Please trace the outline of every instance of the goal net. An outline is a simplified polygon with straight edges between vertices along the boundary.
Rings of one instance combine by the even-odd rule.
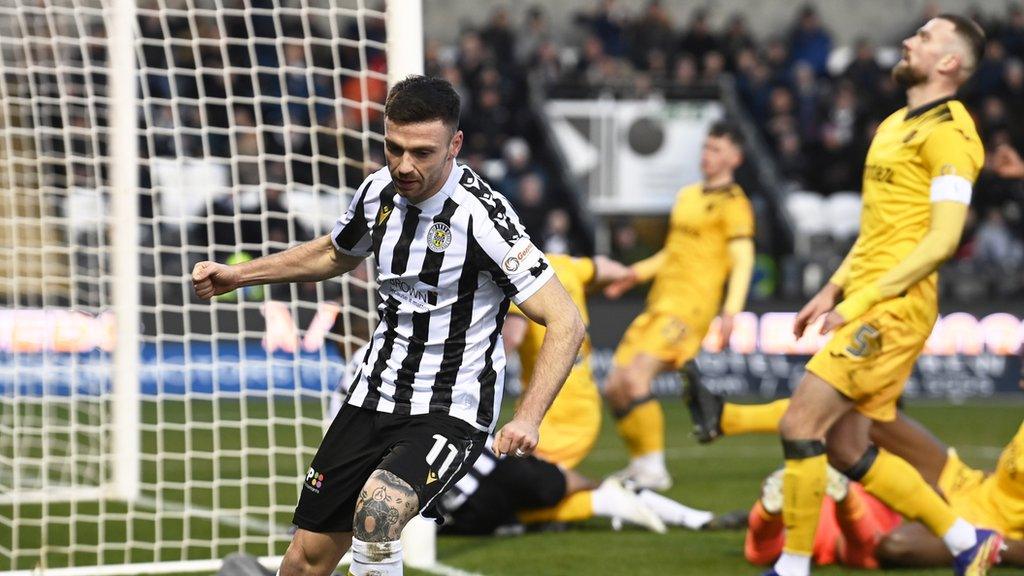
[[[398,25],[419,27],[418,4],[407,24],[377,0],[7,0],[0,2],[0,363],[0,572],[60,574],[153,573],[216,569],[217,560],[233,552],[278,557],[288,545],[291,514],[322,431],[328,399],[353,351],[365,342],[374,325],[373,277],[365,270],[323,283],[245,289],[208,302],[196,301],[188,276],[197,261],[242,262],[329,232],[364,176],[382,165],[382,116],[389,72],[416,72],[421,62],[396,66],[384,36]]]

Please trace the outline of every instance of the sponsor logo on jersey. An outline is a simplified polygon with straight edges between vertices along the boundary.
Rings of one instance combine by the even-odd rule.
[[[540,251],[527,239],[522,239],[513,246],[502,261],[502,266],[507,273],[514,273],[523,267],[530,268],[538,262],[541,258]]]
[[[324,473],[317,472],[314,468],[310,467],[308,470],[305,478],[304,487],[315,493],[319,494],[322,487],[326,480]]]
[[[450,246],[452,239],[451,229],[448,225],[441,222],[435,222],[428,230],[427,239],[428,243],[428,247],[431,251],[439,253],[444,251]]]
[[[382,282],[381,289],[382,294],[392,296],[409,304],[420,311],[424,311],[428,310],[429,306],[436,305],[438,298],[438,292],[418,288],[399,278],[395,278]]]

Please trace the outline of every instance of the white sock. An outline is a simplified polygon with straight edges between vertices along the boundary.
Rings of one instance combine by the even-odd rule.
[[[714,517],[713,513],[706,511],[694,509],[647,489],[638,492],[639,499],[658,515],[667,525],[683,526],[690,529],[696,530],[701,528]]]
[[[658,451],[631,458],[631,467],[655,471],[667,471],[665,460],[664,452]]]
[[[977,542],[976,529],[962,518],[958,518],[948,531],[942,537],[943,541],[954,556],[974,546]]]
[[[622,493],[616,490],[610,489],[607,485],[603,484],[596,489],[590,491],[592,503],[593,515],[600,517],[621,517],[630,515],[628,511],[631,509],[631,503],[624,498]]]
[[[774,566],[775,571],[781,576],[810,576],[811,556],[806,556],[783,552]]]
[[[371,574],[375,576],[403,576],[402,551],[401,541],[371,542],[365,542],[353,537],[351,546],[352,554],[352,562],[348,573],[354,576],[365,576]]]

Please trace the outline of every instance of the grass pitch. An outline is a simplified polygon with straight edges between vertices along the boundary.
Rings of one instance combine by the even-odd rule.
[[[48,567],[96,562],[99,541],[122,543],[101,553],[107,562],[180,560],[223,556],[241,547],[257,555],[282,554],[289,537],[278,530],[289,522],[302,474],[321,436],[318,427],[319,402],[220,401],[214,402],[148,404],[143,411],[144,420],[178,423],[164,428],[143,427],[143,476],[150,482],[161,476],[166,483],[149,485],[145,493],[155,506],[163,506],[165,519],[151,510],[127,520],[124,504],[88,502],[18,506],[19,524],[10,524],[15,511],[11,505],[0,506],[0,571],[33,568],[41,556]],[[675,529],[662,536],[633,529],[613,533],[605,520],[592,520],[564,532],[495,538],[443,537],[438,540],[438,558],[451,567],[488,576],[521,574],[554,575],[621,573],[663,575],[758,575],[764,570],[748,565],[742,557],[743,532],[703,533]],[[749,508],[758,495],[761,479],[781,464],[781,450],[775,436],[728,437],[710,446],[697,445],[688,435],[689,420],[679,400],[664,402],[668,435],[667,457],[677,484],[667,494],[688,505],[718,512]],[[907,411],[956,448],[969,464],[990,469],[1024,417],[1024,397],[1008,402],[964,405],[913,405]],[[627,456],[608,416],[595,449],[579,468],[597,479],[625,465]],[[950,574],[948,569],[894,571],[908,576]],[[202,456],[189,461],[155,457],[184,454],[186,448]],[[37,520],[62,516],[69,520],[44,528]],[[8,547],[15,543],[22,552],[13,567]],[[847,569],[819,569],[814,574],[846,574]],[[176,502],[188,502],[197,508],[174,507]],[[294,426],[296,416],[305,423],[297,432]],[[177,486],[184,481],[189,485],[187,494]],[[109,520],[96,521],[101,510]]]

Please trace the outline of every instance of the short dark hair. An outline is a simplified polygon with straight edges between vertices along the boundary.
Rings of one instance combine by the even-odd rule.
[[[961,37],[967,44],[970,49],[973,61],[966,66],[968,73],[972,73],[982,58],[986,42],[986,34],[980,25],[970,18],[956,14],[948,13],[942,13],[935,17],[951,22],[954,26],[955,33]]]
[[[736,146],[741,149],[744,147],[744,136],[737,125],[727,120],[720,120],[713,123],[710,127],[708,132],[708,136],[719,137],[724,137],[730,140]]]
[[[440,120],[454,131],[458,128],[461,102],[458,94],[449,82],[442,78],[417,75],[411,75],[395,84],[390,90],[385,105],[385,117],[399,124],[426,122]]]

